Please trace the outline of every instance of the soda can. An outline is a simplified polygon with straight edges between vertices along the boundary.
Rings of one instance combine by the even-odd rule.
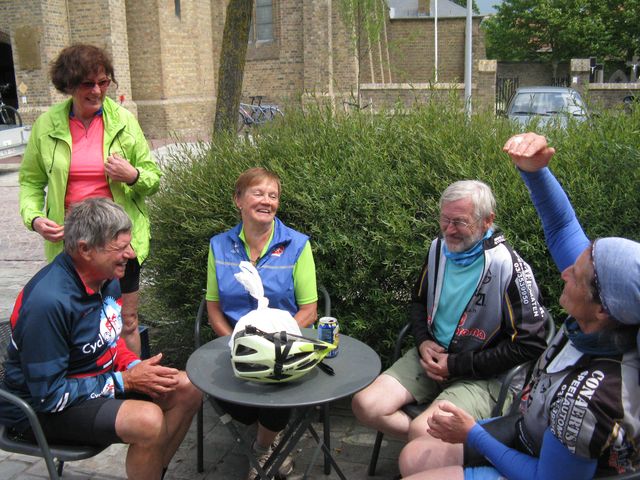
[[[318,338],[324,342],[331,343],[337,347],[335,349],[328,353],[327,358],[332,358],[338,355],[339,337],[339,326],[336,318],[332,317],[323,317],[319,319],[318,332]]]

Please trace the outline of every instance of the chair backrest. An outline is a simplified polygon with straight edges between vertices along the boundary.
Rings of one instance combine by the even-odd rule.
[[[508,392],[504,387],[501,391],[497,402],[492,412],[492,416],[504,415],[516,412],[519,406],[522,395],[524,392],[524,388],[528,383],[534,367],[538,359],[534,359],[512,368],[505,377],[504,382],[509,385],[509,389],[513,394],[513,400],[507,411],[503,411],[503,406]],[[553,339],[556,333],[556,327],[552,315],[547,311],[547,318],[545,324],[546,332],[545,341],[548,346]]]
[[[8,352],[8,348],[11,338],[11,326],[9,321],[2,321],[0,324],[0,385],[4,380],[5,369],[4,366],[5,362]]]

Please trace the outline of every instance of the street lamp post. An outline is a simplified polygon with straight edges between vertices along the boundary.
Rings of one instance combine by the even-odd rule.
[[[434,54],[435,58],[434,63],[435,61],[434,72],[434,79],[435,83],[438,83],[438,0],[433,0],[434,8]]]
[[[472,112],[471,102],[472,82],[472,64],[473,66],[472,57],[472,10],[473,0],[467,0],[466,22],[465,37],[465,69],[464,73],[465,95],[465,111],[468,117],[470,117]]]

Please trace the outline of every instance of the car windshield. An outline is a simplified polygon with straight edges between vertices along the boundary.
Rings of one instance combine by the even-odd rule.
[[[584,112],[581,100],[567,93],[557,92],[531,92],[527,93],[523,92],[516,95],[511,105],[509,114],[546,115],[550,115],[560,113],[568,113],[574,115],[583,115]]]

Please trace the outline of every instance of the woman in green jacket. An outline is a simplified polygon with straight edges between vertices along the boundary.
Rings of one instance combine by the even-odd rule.
[[[122,335],[130,349],[140,355],[137,313],[140,267],[149,254],[150,226],[144,198],[158,190],[161,173],[150,152],[148,144],[136,119],[130,112],[105,95],[111,82],[117,84],[111,59],[105,51],[94,46],[78,44],[63,49],[52,65],[50,73],[53,85],[62,93],[71,95],[70,99],[53,106],[35,121],[23,159],[19,175],[20,193],[20,212],[26,227],[39,233],[45,240],[45,255],[50,262],[63,248],[65,212],[74,204],[86,198],[95,197],[111,198],[125,209],[133,223],[131,243],[137,258],[128,261],[125,277],[121,279],[123,331]]]

